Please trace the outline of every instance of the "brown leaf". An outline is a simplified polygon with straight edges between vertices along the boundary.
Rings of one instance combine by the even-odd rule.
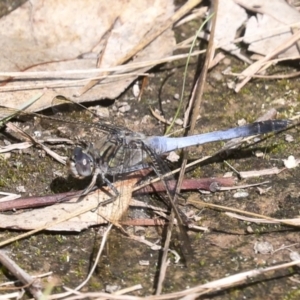
[[[32,73],[27,81],[15,80],[10,77],[6,77],[7,83],[2,85],[2,91],[7,91],[1,95],[0,105],[10,103],[10,107],[17,108],[24,99],[29,99],[38,92],[34,88],[48,88],[41,100],[34,105],[31,111],[41,110],[50,106],[53,98],[58,94],[80,102],[96,100],[103,98],[116,98],[138,75],[133,75],[121,78],[110,78],[104,80],[82,95],[78,96],[83,87],[93,78],[102,74],[96,68],[99,62],[102,69],[113,66],[124,57],[153,30],[166,22],[174,12],[173,1],[153,1],[150,6],[148,0],[135,1],[100,1],[92,0],[64,1],[50,0],[46,2],[38,0],[33,2],[29,1],[8,15],[0,19],[1,34],[1,53],[0,68],[2,72],[22,71],[21,76],[38,71],[47,71],[47,73],[39,75]],[[172,53],[175,42],[173,33],[171,29],[163,33],[132,59],[129,63],[162,58]],[[145,72],[151,66],[140,68],[136,68],[134,72]],[[67,70],[80,71],[76,74],[67,74],[62,72]],[[70,83],[74,79],[83,81]],[[94,72],[85,72],[93,68]],[[97,61],[100,55],[102,60]],[[56,71],[60,73],[48,73]]]
[[[127,210],[131,199],[132,189],[138,178],[133,178],[116,183],[115,187],[119,190],[121,195],[114,201],[104,206],[99,206],[102,202],[111,198],[109,191],[103,192],[103,189],[95,191],[84,197],[83,201],[72,203],[63,203],[50,206],[45,208],[32,210],[12,215],[0,214],[1,222],[0,226],[3,228],[11,228],[25,230],[40,228],[47,225],[47,230],[56,231],[81,231],[91,226],[108,223],[108,221],[116,224],[118,221]]]

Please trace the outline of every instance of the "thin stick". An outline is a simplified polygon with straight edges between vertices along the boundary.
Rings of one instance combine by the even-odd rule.
[[[198,114],[201,101],[201,96],[202,98],[204,84],[208,67],[211,60],[211,56],[213,47],[213,39],[216,21],[216,16],[213,22],[212,33],[211,35],[208,49],[205,63],[202,74],[201,73],[202,83],[200,80],[200,84],[197,85],[197,90],[199,93],[199,97],[196,99],[194,108],[195,108],[191,121],[191,132],[193,132]],[[160,294],[162,290],[162,287],[165,277],[167,265],[167,259],[169,246],[174,218],[174,214],[173,209],[171,212],[169,226],[168,224],[167,234],[164,246],[164,249],[162,257],[160,270],[157,287],[156,288],[156,295]],[[176,188],[176,192],[174,196],[173,202],[176,203],[176,196],[180,190],[181,183],[182,183],[185,172],[185,167],[187,163],[186,157],[183,162],[178,183]],[[217,12],[218,0],[212,2],[213,11]]]
[[[189,55],[189,53],[185,54],[181,54],[169,56],[164,58],[146,61],[130,63],[125,65],[121,65],[115,66],[96,69],[92,69],[81,70],[83,69],[75,70],[49,71],[22,72],[0,72],[0,76],[7,77],[12,77],[20,79],[23,78],[29,79],[27,78],[53,78],[55,79],[64,77],[68,78],[72,75],[82,76],[86,74],[100,74],[108,72],[116,72],[120,73],[145,67],[147,67],[163,63],[175,61],[181,59],[185,59],[189,56],[196,56],[206,52],[206,50],[202,50],[200,51],[196,51]]]
[[[141,76],[145,76],[149,77],[153,76],[148,73],[136,72],[132,72],[128,73],[116,74],[104,75],[100,75],[96,77],[80,79],[68,80],[61,80],[61,78],[57,79],[53,78],[53,79],[50,84],[49,81],[40,83],[23,84],[10,86],[11,85],[1,87],[1,91],[5,92],[10,91],[16,91],[21,89],[24,90],[40,89],[47,88],[54,88],[61,87],[59,88],[70,87],[77,87],[88,81],[93,80],[105,78],[111,78],[109,79],[115,78],[117,79],[126,77]]]
[[[87,284],[87,283],[90,279],[97,266],[101,256],[103,250],[108,236],[111,229],[113,225],[114,224],[110,223],[104,233],[102,239],[97,255],[94,263],[87,277],[81,284],[77,286],[74,290],[78,291],[79,290],[85,285]]]
[[[5,252],[0,250],[0,261],[3,266],[9,270],[9,272],[21,282],[25,285],[26,285],[29,291],[33,296],[36,299],[41,299],[42,295],[43,295],[41,290],[42,288],[39,281],[33,278],[26,272],[21,268],[11,259],[5,254]]]
[[[190,121],[189,128],[189,135],[193,134],[199,113],[202,100],[202,96],[204,91],[204,85],[206,81],[207,72],[210,63],[212,59],[214,47],[214,36],[216,25],[217,15],[213,19],[212,27],[208,47],[206,54],[206,58],[203,67],[202,71],[196,83],[190,102],[191,103],[190,107],[193,107],[192,114],[188,116]],[[176,193],[179,193],[180,189],[184,176],[187,163],[187,152],[183,150],[183,159],[180,172],[177,186]],[[212,1],[212,10],[216,15],[218,8],[218,0]]]
[[[252,75],[256,73],[262,68],[262,64],[267,62],[272,58],[277,55],[281,52],[287,49],[300,39],[300,31],[298,31],[290,38],[286,40],[267,55],[265,57],[258,61],[254,63],[242,72],[241,75],[245,75],[246,77],[241,83],[237,84],[236,89],[235,87],[235,92],[239,92],[242,87],[251,79]]]

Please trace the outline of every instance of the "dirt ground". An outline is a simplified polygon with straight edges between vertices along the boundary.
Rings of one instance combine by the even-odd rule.
[[[278,225],[257,224],[228,217],[223,211],[200,206],[191,208],[199,215],[198,226],[208,226],[209,232],[195,231],[188,232],[193,252],[189,258],[188,267],[182,260],[175,265],[172,254],[163,291],[165,293],[181,290],[241,272],[257,268],[270,266],[290,261],[290,251],[299,251],[300,240],[297,228]],[[287,80],[271,80],[254,79],[237,95],[227,87],[228,80],[233,80],[223,76],[221,72],[229,65],[240,71],[245,65],[232,57],[228,56],[209,73],[199,119],[196,129],[199,133],[237,126],[237,120],[244,119],[251,122],[271,108],[276,108],[279,113],[278,118],[288,118],[294,116],[299,110],[299,79]],[[100,228],[94,227],[79,233],[64,233],[42,232],[9,245],[5,248],[13,259],[30,274],[40,274],[50,271],[54,272],[50,281],[55,280],[54,294],[63,291],[63,286],[74,288],[85,279],[101,241]],[[119,229],[114,229],[110,235],[103,255],[89,283],[81,291],[105,291],[109,286],[124,288],[141,283],[144,288],[132,294],[139,296],[145,296],[153,293],[159,270],[159,259],[161,253],[128,238]],[[296,218],[299,214],[300,208],[298,184],[299,168],[283,170],[280,174],[244,180],[236,179],[239,185],[269,181],[260,187],[265,192],[261,194],[257,187],[243,189],[249,194],[243,198],[235,198],[236,190],[209,194],[191,192],[182,194],[186,199],[220,205],[277,218]],[[160,109],[167,120],[173,116],[178,105],[177,94],[180,94],[185,61],[181,61],[156,67],[139,103],[132,95],[131,87],[116,101],[127,102],[132,108],[124,114],[116,113],[113,109],[115,102],[110,100],[105,103],[111,117],[132,129],[149,134],[158,135],[164,133],[164,125],[151,116],[144,122],[145,116],[150,115],[149,107]],[[14,151],[9,157],[0,160],[0,183],[1,191],[17,193],[19,187],[24,186],[25,191],[21,195],[43,195],[73,189],[71,180],[62,181],[68,176],[67,170],[34,147],[27,151]],[[232,171],[225,161],[238,171],[260,170],[274,167],[283,168],[282,160],[291,155],[299,158],[298,138],[298,128],[296,127],[280,134],[274,135],[262,142],[230,153],[216,156],[213,163],[204,163],[187,172],[186,177],[213,177],[222,176],[227,172]],[[210,294],[209,299],[298,299],[300,294],[299,282],[300,278],[299,269],[295,267],[275,272],[259,277],[239,286]],[[191,161],[206,155],[212,155],[222,147],[223,143],[214,143],[190,149],[189,156]],[[152,243],[163,238],[163,229],[154,227],[145,227],[144,234]],[[255,252],[254,247],[259,242],[269,242],[274,250],[291,245],[291,247],[265,254]],[[177,41],[197,30],[198,24],[194,22],[185,26],[176,33]],[[186,91],[187,100],[193,80],[197,61],[193,60],[189,68]],[[273,69],[272,72],[287,73],[293,71],[293,65],[285,65]],[[18,231],[1,230],[1,241],[20,233]],[[173,249],[178,251],[176,231],[174,233]],[[3,129],[0,138],[1,145],[7,137]],[[0,275],[1,282],[8,281],[5,272]],[[286,141],[286,134],[293,136],[293,142]],[[264,154],[261,158],[254,154],[259,150]],[[32,132],[36,129],[30,120],[27,126],[32,126]],[[148,261],[149,265],[141,265],[140,261]],[[49,278],[43,284],[47,285]],[[178,167],[175,162],[173,168]],[[175,130],[181,129],[178,125]]]

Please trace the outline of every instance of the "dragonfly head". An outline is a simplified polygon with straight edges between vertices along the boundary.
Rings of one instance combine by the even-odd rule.
[[[68,162],[69,168],[72,175],[76,178],[83,178],[92,175],[94,168],[94,161],[91,155],[90,155],[86,152],[80,147],[75,147],[75,148],[71,157]]]

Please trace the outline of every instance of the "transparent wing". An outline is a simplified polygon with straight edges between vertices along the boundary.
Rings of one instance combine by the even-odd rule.
[[[65,122],[70,123],[76,124],[78,129],[78,126],[89,127],[89,128],[94,127],[99,130],[107,134],[109,133],[114,134],[122,130],[127,129],[121,126],[118,126],[115,124],[112,125],[112,120],[103,116],[97,113],[81,104],[65,98],[63,97],[55,97],[52,102],[52,110],[55,115],[66,115],[71,116],[71,118],[64,119]],[[79,115],[80,119],[78,120]]]
[[[190,241],[187,233],[187,229],[184,227],[188,225],[188,220],[184,213],[180,209],[176,203],[174,202],[176,189],[176,184],[171,184],[175,182],[173,175],[164,176],[171,172],[167,164],[162,160],[160,156],[155,153],[151,148],[144,144],[143,148],[148,155],[151,162],[152,167],[157,176],[160,178],[166,189],[166,193],[165,196],[162,196],[168,204],[170,208],[174,209],[175,216],[177,220],[180,234],[181,249],[186,258],[192,254],[192,250]]]
[[[62,98],[57,98],[53,103],[53,108],[56,114],[63,115],[65,110],[70,115],[75,111],[88,116],[90,122],[90,133],[91,138],[89,148],[86,152],[91,158],[95,165],[94,169],[98,167],[99,179],[111,188],[111,194],[112,198],[119,196],[124,197],[127,191],[126,182],[122,184],[127,176],[132,176],[132,172],[143,169],[148,168],[147,155],[140,145],[140,139],[145,136],[133,132],[121,126],[111,125],[103,122],[103,119],[99,119],[96,114],[82,106]],[[83,163],[87,160],[87,156],[78,156],[76,162],[80,168],[83,168]],[[124,211],[123,202],[124,206],[128,201],[119,202],[120,207],[120,211]],[[149,196],[143,196],[143,202],[151,203]],[[77,130],[82,124],[75,120]],[[93,133],[99,129],[103,136]],[[118,191],[114,188],[115,181],[119,181],[116,184]],[[74,123],[73,119],[70,123]]]

